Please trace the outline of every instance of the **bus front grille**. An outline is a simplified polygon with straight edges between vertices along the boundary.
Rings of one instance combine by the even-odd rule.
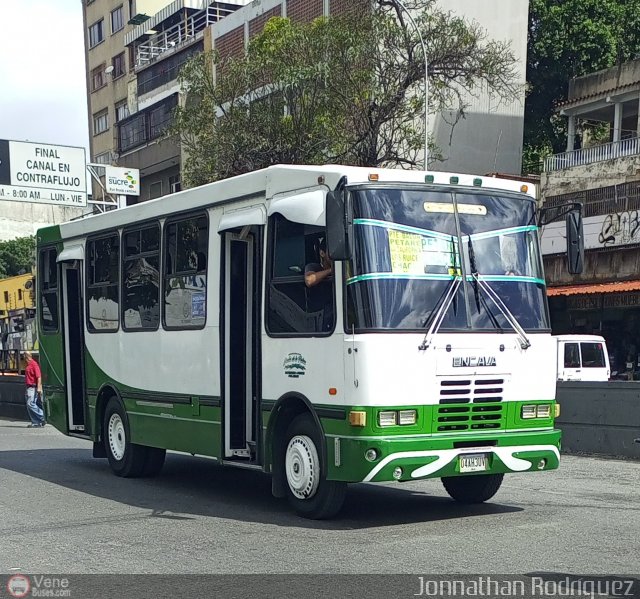
[[[503,404],[490,404],[486,405],[474,403],[474,404],[461,405],[439,406],[437,409],[437,419],[436,428],[437,432],[475,431],[492,430],[502,428],[503,410]]]
[[[499,429],[503,427],[503,410],[504,378],[471,378],[445,379],[440,381],[439,398],[435,427],[437,432],[476,431]]]
[[[500,378],[477,378],[475,379],[467,378],[465,379],[445,379],[440,381],[439,402],[441,404],[478,403],[500,402],[503,398],[504,386],[504,379]]]

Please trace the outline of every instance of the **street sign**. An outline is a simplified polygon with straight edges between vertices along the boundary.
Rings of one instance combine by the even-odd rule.
[[[87,205],[86,166],[85,148],[4,140],[0,140],[0,200],[41,203],[81,207]]]
[[[110,194],[140,196],[140,183],[139,170],[130,168],[122,168],[110,166],[105,166],[106,191]]]

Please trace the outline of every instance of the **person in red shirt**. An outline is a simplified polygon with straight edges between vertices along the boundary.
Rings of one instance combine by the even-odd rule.
[[[45,422],[43,409],[39,406],[37,401],[38,395],[42,396],[42,382],[41,371],[38,362],[34,360],[31,352],[25,352],[26,365],[25,374],[25,382],[26,386],[25,395],[26,407],[31,420],[30,428],[45,427]]]

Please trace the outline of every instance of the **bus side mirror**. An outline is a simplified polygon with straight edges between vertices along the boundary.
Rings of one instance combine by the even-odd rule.
[[[566,216],[566,230],[567,248],[568,270],[569,274],[578,274],[582,273],[583,267],[584,243],[583,226],[581,210],[571,210]]]
[[[326,219],[327,250],[331,259],[335,261],[343,261],[351,258],[352,220],[352,213],[348,194],[340,184],[335,191],[327,192],[325,209]]]

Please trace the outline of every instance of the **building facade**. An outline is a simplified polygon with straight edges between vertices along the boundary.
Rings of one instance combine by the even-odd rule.
[[[151,199],[180,188],[180,151],[176,142],[163,136],[178,94],[166,89],[171,80],[177,78],[176,54],[180,60],[202,38],[202,30],[193,29],[193,16],[202,12],[202,0],[84,0],[83,7],[87,77],[87,97],[92,163],[140,169],[141,183],[140,196],[127,198],[130,203]],[[179,44],[168,45],[168,39],[163,44],[164,28],[176,27],[183,34]],[[94,197],[100,197],[100,187],[94,184]],[[229,11],[234,10],[239,4],[229,4]]]
[[[585,253],[584,270],[581,275],[568,275],[564,255],[566,244],[563,222],[548,225],[543,232],[542,241],[552,322],[555,333],[596,333],[605,336],[612,360],[612,370],[621,378],[640,378],[640,59],[621,65],[572,80],[567,100],[557,107],[559,114],[568,120],[568,139],[566,152],[548,157],[541,179],[541,194],[546,207],[560,209],[578,201],[583,206]]]
[[[151,199],[180,189],[181,152],[177,141],[166,138],[165,132],[179,98],[178,74],[181,67],[194,53],[215,49],[224,57],[242,53],[251,37],[260,32],[270,17],[284,16],[298,22],[308,22],[317,17],[341,14],[359,5],[367,6],[369,0],[239,0],[228,2],[205,0],[83,0],[84,12],[88,108],[90,128],[91,162],[140,169],[141,196],[128,198],[129,203]],[[499,102],[481,88],[468,95],[466,117],[451,128],[452,114],[431,118],[430,130],[445,159],[443,169],[481,173],[496,172],[519,173],[523,130],[528,0],[512,0],[498,23],[495,17],[499,0],[482,0],[472,3],[461,0],[449,0],[441,6],[477,22],[488,31],[489,37],[510,42],[516,59],[516,70],[522,81],[522,97],[506,104]],[[99,198],[101,191],[94,185],[94,197]]]
[[[484,174],[498,172],[516,175],[521,174],[524,127],[524,105],[525,101],[529,0],[473,0],[439,0],[442,10],[454,13],[469,21],[475,21],[486,31],[488,39],[508,43],[515,60],[513,67],[515,73],[517,90],[516,97],[509,101],[500,100],[482,86],[461,92],[466,106],[464,119],[453,109],[433,117],[433,123],[430,128],[434,141],[440,150],[444,160],[440,165],[433,163],[432,168],[472,174]]]

